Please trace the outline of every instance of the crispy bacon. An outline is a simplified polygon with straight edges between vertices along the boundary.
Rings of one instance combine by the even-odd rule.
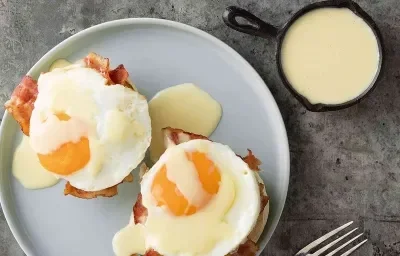
[[[152,249],[148,250],[144,255],[145,256],[162,256],[162,255]]]
[[[111,85],[112,83],[112,82],[109,76],[109,59],[107,58],[105,58],[93,52],[90,52],[84,59],[84,61],[87,67],[92,68],[96,70],[100,73],[108,80]]]
[[[133,207],[133,213],[134,223],[136,224],[141,223],[145,223],[146,221],[148,212],[146,207],[142,205],[142,196],[140,192],[137,197],[137,200],[134,206]]]
[[[85,64],[89,67],[94,69],[101,73],[107,80],[109,85],[116,84],[120,84],[125,86],[126,87],[133,89],[133,87],[128,80],[129,74],[125,68],[124,65],[120,64],[116,69],[110,70],[110,63],[108,58],[105,58],[95,53],[91,52],[84,59]]]
[[[250,149],[248,149],[248,155],[244,157],[242,157],[243,161],[247,163],[250,169],[254,171],[258,171],[260,170],[259,166],[261,165],[261,161],[255,157]]]
[[[5,107],[7,110],[14,118],[19,124],[23,133],[29,137],[30,122],[30,118],[34,107],[34,103],[36,100],[38,92],[38,86],[36,81],[29,76],[24,76],[22,80],[13,92],[10,99],[5,103]]]
[[[129,76],[129,74],[126,69],[125,69],[123,64],[121,64],[114,69],[109,71],[109,75],[112,81],[116,84],[120,84],[124,85],[127,81]]]
[[[78,198],[87,199],[91,199],[99,197],[112,197],[118,194],[118,190],[117,186],[122,183],[125,182],[132,182],[133,180],[133,176],[134,175],[130,174],[128,176],[123,179],[123,181],[118,184],[108,188],[102,190],[96,191],[86,191],[73,187],[68,181],[66,184],[64,191],[64,195],[70,195]]]
[[[172,144],[177,145],[182,143],[185,142],[196,139],[200,139],[209,140],[208,138],[202,135],[200,135],[184,131],[184,130],[176,128],[167,127],[162,129],[163,134],[165,139],[164,144],[165,142],[166,147],[170,144]]]
[[[255,256],[258,250],[258,246],[254,242],[249,239],[247,239],[244,243],[239,246],[237,250],[228,254],[230,256]]]
[[[195,139],[203,139],[210,140],[206,137],[201,135],[187,132],[183,130],[169,127],[163,128],[163,133],[165,137],[165,142],[166,146],[173,144],[177,145],[184,142]],[[247,240],[243,243],[234,251],[228,254],[227,256],[255,256],[258,250],[257,244],[248,237]],[[141,193],[139,193],[135,204],[133,208],[133,216],[135,224],[142,223],[146,222],[148,212],[146,207],[142,203],[142,197]],[[241,157],[246,164],[254,171],[260,171],[259,166],[262,162],[253,155],[251,150],[248,150],[248,155],[245,157]],[[260,197],[260,213],[261,215],[270,198],[264,195],[264,185],[261,183],[259,183]],[[162,256],[157,252],[153,250],[148,250],[144,256]],[[146,172],[146,167],[141,166],[141,176]]]

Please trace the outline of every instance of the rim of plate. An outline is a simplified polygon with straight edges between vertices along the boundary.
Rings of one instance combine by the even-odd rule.
[[[73,35],[56,45],[38,60],[26,74],[29,75],[37,68],[53,56],[65,46],[72,43],[76,40],[88,36],[94,32],[124,25],[133,25],[137,24],[156,25],[168,26],[188,32],[207,40],[228,52],[232,57],[245,66],[251,71],[250,75],[260,83],[264,85],[263,87],[257,86],[254,87],[264,98],[274,106],[274,111],[278,116],[279,121],[277,125],[283,132],[284,145],[281,145],[285,154],[282,163],[285,164],[284,169],[288,174],[285,179],[285,184],[283,206],[278,210],[277,221],[270,226],[271,231],[269,236],[265,237],[261,244],[259,244],[260,251],[264,250],[276,228],[280,220],[286,201],[289,183],[290,171],[290,163],[288,137],[281,113],[276,102],[264,81],[253,67],[236,51],[221,40],[202,30],[189,25],[174,21],[155,18],[127,18],[125,19],[119,19],[98,24],[83,30]],[[33,255],[31,249],[25,242],[23,232],[14,225],[15,220],[6,201],[4,194],[4,187],[0,185],[0,201],[5,218],[11,231],[17,242],[27,256]],[[11,116],[5,111],[0,127],[0,145],[3,143],[6,123],[8,123]],[[3,171],[0,170],[0,180],[3,180]],[[0,153],[0,162],[3,162],[2,157]]]

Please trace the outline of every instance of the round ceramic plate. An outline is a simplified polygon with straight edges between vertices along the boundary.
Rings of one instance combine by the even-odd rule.
[[[268,193],[271,198],[269,220],[258,244],[261,250],[265,247],[277,224],[284,206],[288,187],[289,173],[289,154],[287,137],[282,118],[275,102],[265,83],[255,71],[239,54],[219,40],[200,30],[180,23],[155,19],[126,19],[109,22],[92,27],[69,38],[54,48],[38,61],[28,74],[37,78],[41,71],[47,71],[51,63],[56,59],[63,58],[73,61],[80,59],[92,51],[109,58],[112,66],[124,64],[139,91],[149,99],[162,89],[178,84],[189,82],[194,83],[212,95],[223,106],[223,117],[216,131],[212,134],[211,139],[228,145],[238,154],[245,154],[248,147],[263,162],[261,176],[265,182]],[[132,183],[125,183],[119,186],[119,194],[112,198],[104,198],[85,200],[63,195],[64,181],[49,189],[35,190],[25,189],[13,176],[11,170],[14,149],[22,137],[19,127],[12,117],[6,113],[1,124],[0,145],[0,176],[1,204],[9,225],[17,241],[28,256],[56,256],[85,255],[108,256],[113,255],[112,242],[113,235],[128,223],[133,205],[139,190],[137,179]]]

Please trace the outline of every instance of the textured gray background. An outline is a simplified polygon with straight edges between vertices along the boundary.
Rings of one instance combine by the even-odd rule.
[[[292,163],[290,185],[286,208],[275,234],[264,252],[263,256],[281,256],[292,255],[303,246],[332,228],[354,219],[371,240],[354,255],[363,256],[400,255],[400,161],[397,156],[400,152],[400,142],[398,138],[400,131],[400,106],[396,100],[400,95],[399,83],[400,79],[400,55],[398,38],[400,34],[400,4],[398,0],[367,0],[357,1],[376,21],[382,32],[386,48],[385,56],[387,63],[382,80],[372,95],[360,104],[349,109],[330,113],[312,113],[307,111],[289,95],[278,78],[274,56],[275,42],[246,35],[228,29],[221,20],[221,14],[227,5],[238,5],[279,26],[294,12],[312,0],[262,0],[236,1],[198,0],[134,1],[88,0],[82,1],[26,0],[0,0],[0,105],[4,103],[20,79],[39,58],[59,42],[83,29],[105,21],[129,17],[153,17],[175,20],[200,28],[219,38],[231,46],[247,59],[263,77],[277,101],[283,115],[289,136]],[[15,256],[24,255],[12,235],[0,210],[0,256]],[[0,108],[1,116],[4,110]]]

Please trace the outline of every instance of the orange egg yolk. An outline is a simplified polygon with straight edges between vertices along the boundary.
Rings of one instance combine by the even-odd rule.
[[[60,175],[69,175],[81,169],[89,162],[90,158],[90,154],[89,141],[87,137],[83,137],[77,142],[68,142],[61,145],[58,149],[54,151],[49,154],[38,154],[38,157],[41,164],[45,169],[53,173]],[[68,121],[71,117],[64,113],[57,113],[56,115],[60,121]]]
[[[188,216],[193,214],[206,205],[212,197],[208,197],[201,206],[195,206],[190,204],[190,203],[179,190],[175,184],[167,178],[167,166],[164,164],[155,176],[152,184],[151,191],[152,195],[156,201],[158,206],[165,206],[176,216]],[[205,192],[212,196],[218,193],[221,177],[220,172],[214,164],[204,153],[198,152],[187,152],[186,155],[187,159],[193,163],[196,169],[198,176],[198,180],[201,184]],[[187,182],[193,182],[192,180]]]

